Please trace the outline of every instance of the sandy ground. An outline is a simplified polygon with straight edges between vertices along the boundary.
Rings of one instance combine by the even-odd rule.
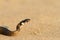
[[[0,26],[5,26],[3,27],[8,26],[6,27],[12,31],[15,30],[16,25],[22,20],[26,18],[30,18],[31,20],[28,24],[24,25],[22,29],[21,27],[21,30],[17,36],[7,37],[9,36],[0,35],[0,40],[60,40],[60,0],[0,0]]]

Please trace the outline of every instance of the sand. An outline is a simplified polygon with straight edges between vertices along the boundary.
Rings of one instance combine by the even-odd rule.
[[[31,20],[30,22],[26,24],[22,27],[20,32],[19,32],[17,36],[11,36],[13,37],[8,36],[0,35],[0,40],[60,40],[60,0],[0,0],[0,26],[7,27],[9,30],[14,31],[16,27],[17,24],[22,20],[28,18],[32,19]]]

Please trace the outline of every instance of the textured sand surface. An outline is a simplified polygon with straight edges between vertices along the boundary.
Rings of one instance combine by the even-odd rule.
[[[60,0],[0,0],[0,25],[5,27],[6,25],[7,27],[7,28],[13,31],[14,30],[15,30],[16,25],[22,20],[26,18],[30,18],[32,20],[30,22],[22,27],[21,30],[18,35],[13,37],[14,36],[10,37],[2,35],[0,35],[0,40],[60,40]]]

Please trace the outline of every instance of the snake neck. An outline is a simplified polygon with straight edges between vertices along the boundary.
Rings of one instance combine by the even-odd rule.
[[[16,27],[16,31],[20,31],[20,29],[21,25],[19,23]]]

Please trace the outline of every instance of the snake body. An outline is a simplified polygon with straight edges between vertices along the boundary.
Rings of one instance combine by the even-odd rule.
[[[30,21],[30,19],[25,19],[21,21],[17,24],[16,29],[15,31],[11,31],[8,29],[4,27],[0,26],[0,34],[8,36],[13,36],[17,34],[20,30],[20,27],[25,24],[25,23]]]

